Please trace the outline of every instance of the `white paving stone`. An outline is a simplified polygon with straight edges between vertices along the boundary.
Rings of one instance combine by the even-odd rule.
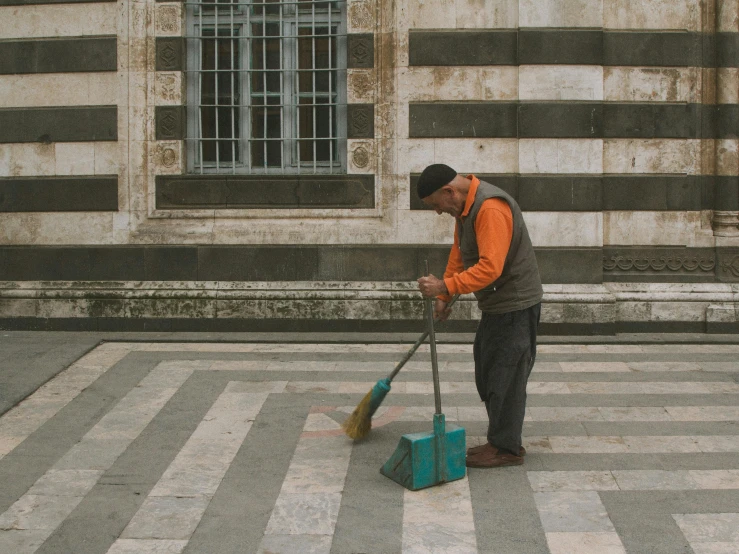
[[[624,422],[629,421],[672,421],[671,416],[664,407],[601,407],[597,409],[602,416],[604,421],[620,421]]]
[[[290,552],[289,548],[297,548],[301,552],[329,552],[337,517],[353,444],[343,435],[314,436],[307,434],[299,440],[273,511],[270,518],[258,552]],[[325,416],[319,413],[309,415],[304,426],[304,432],[316,431],[310,416]],[[329,539],[318,537],[328,535]]]
[[[0,457],[10,453],[129,352],[201,352],[238,354],[258,351],[270,354],[271,360],[165,360],[113,407],[0,517],[0,552],[33,552],[47,539],[195,371],[278,371],[308,379],[306,372],[333,372],[336,380],[230,381],[109,551],[113,553],[182,553],[269,394],[313,394],[323,402],[309,411],[258,552],[330,552],[354,444],[342,434],[332,411],[349,414],[355,405],[332,408],[333,394],[365,394],[396,362],[351,359],[354,354],[394,353],[401,357],[409,344],[342,345],[218,343],[104,343],[0,418]],[[529,455],[525,468],[535,500],[550,553],[626,552],[597,493],[601,492],[673,490],[689,496],[697,491],[739,490],[739,469],[711,469],[668,471],[654,466],[636,470],[608,469],[568,471],[542,471],[537,463],[562,455],[587,454],[579,459],[610,459],[598,455],[613,454],[625,463],[640,454],[680,454],[685,461],[705,453],[738,454],[739,438],[735,435],[640,435],[607,436],[571,434],[577,422],[621,423],[659,422],[672,432],[683,422],[739,422],[739,407],[732,405],[739,386],[729,377],[737,364],[727,361],[702,362],[698,354],[731,355],[739,352],[736,345],[562,345],[541,345],[539,353],[574,355],[563,362],[539,361],[527,391],[538,398],[526,409],[526,420],[556,432],[559,422],[566,425],[560,434],[522,437]],[[466,479],[418,493],[404,492],[403,552],[478,552],[472,501]],[[398,432],[410,422],[430,422],[434,411],[428,361],[412,360],[393,387],[390,398],[374,416],[379,425],[393,422],[379,433]],[[458,381],[459,374],[474,372],[470,345],[444,345],[455,360],[441,362],[443,394],[462,394],[454,405],[442,404],[448,420],[483,427],[487,417],[470,374]],[[696,554],[738,552],[733,514],[679,514],[675,518]],[[646,405],[622,406],[607,404],[552,406],[535,405],[556,394],[557,402],[578,403],[580,395],[658,395]],[[631,381],[636,373],[695,372],[690,381]],[[306,361],[280,359],[283,353],[346,353],[346,360]],[[685,361],[633,361],[628,354],[672,354],[685,353]],[[700,404],[700,395],[710,395],[712,404],[724,401],[727,405],[676,405],[684,402]],[[365,372],[366,381],[345,381],[342,373]],[[467,436],[467,447],[485,443],[485,436]],[[604,373],[603,377],[589,376],[574,375],[581,372]],[[255,378],[246,373],[233,375],[234,379]],[[604,361],[603,354],[619,355],[612,361]],[[672,395],[689,395],[686,400],[672,400]],[[409,393],[418,401],[405,405]],[[596,353],[598,362],[587,359]]]
[[[102,470],[82,470],[71,469],[67,470],[50,470],[39,479],[28,491],[28,495],[47,496],[61,496],[82,497],[92,488],[102,474]]]
[[[332,535],[338,514],[341,498],[341,493],[282,493],[278,498],[266,529],[265,535],[277,534],[302,535]]]
[[[685,371],[699,371],[702,369],[702,365],[695,362],[629,362],[628,366],[632,371],[643,372],[669,372],[676,371],[680,372]]]
[[[603,413],[596,407],[528,407],[531,422],[532,421],[605,421]]]
[[[556,532],[616,532],[596,491],[579,491],[577,492],[535,492],[534,497],[545,533]]]
[[[130,350],[122,348],[114,351],[106,349],[99,352],[95,351],[86,355],[38,389],[37,391],[10,410],[0,418],[0,438],[4,438],[0,443],[0,459],[57,413],[108,369],[126,356]]]
[[[615,532],[548,532],[546,536],[550,554],[590,554],[594,553],[603,554],[626,554],[626,551],[617,533]]]
[[[107,552],[107,554],[181,554],[187,545],[187,540],[151,539],[118,539]]]
[[[0,530],[0,552],[4,552],[16,554],[34,553],[43,543],[48,537],[51,531],[45,530]]]
[[[739,513],[711,513],[709,514],[679,514],[673,515],[673,517],[683,532],[689,542],[703,543],[704,542],[728,542],[735,543],[739,542]]]
[[[51,469],[39,478],[34,485],[38,491],[57,494],[36,495],[31,493],[34,489],[24,494],[5,512],[0,515],[0,529],[47,529],[50,533],[60,525],[95,484],[106,467],[99,470],[65,470]],[[153,418],[191,373],[187,370],[176,372],[160,370],[157,366],[144,379],[125,396],[85,435],[82,439],[107,438],[114,430],[122,438],[133,440]],[[57,496],[60,492],[72,496]],[[162,379],[162,372],[168,379]],[[137,415],[134,410],[141,410]]]
[[[185,540],[190,538],[211,498],[203,497],[148,497],[121,534],[121,538],[146,539],[162,539]]]
[[[11,530],[46,530],[49,536],[53,531],[76,507],[83,498],[79,496],[68,497],[58,496],[45,496],[25,494],[0,516],[0,530],[4,531]]]
[[[739,550],[739,541],[734,542],[694,542],[690,544],[694,554],[736,554]]]
[[[664,408],[668,413],[673,421],[739,421],[739,406],[668,406]]]
[[[407,553],[443,552],[444,553],[477,554],[477,548],[470,492],[468,479],[464,478],[438,486],[418,491],[405,491],[403,508],[402,552]]]
[[[697,488],[704,489],[739,489],[739,470],[690,470],[690,476],[695,481]]]
[[[560,365],[564,373],[573,372],[629,372],[629,366],[623,362],[560,362]]]
[[[593,490],[597,491],[606,490],[620,490],[613,476],[610,471],[529,471],[527,474],[531,487],[534,492],[549,492]]]
[[[291,554],[295,553],[308,554],[330,554],[332,541],[333,537],[328,535],[281,535],[273,534],[264,536],[259,548],[256,554]]]

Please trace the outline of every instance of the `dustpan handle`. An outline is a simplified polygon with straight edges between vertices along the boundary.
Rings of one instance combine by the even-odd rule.
[[[435,414],[442,414],[441,405],[441,401],[439,377],[435,334],[434,325],[433,298],[426,298],[426,308],[428,327],[428,332],[431,356],[435,404]],[[429,274],[428,262],[426,259],[426,274]]]

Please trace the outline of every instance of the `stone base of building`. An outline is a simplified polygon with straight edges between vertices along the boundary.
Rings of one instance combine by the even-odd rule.
[[[424,330],[423,303],[413,282],[90,282],[6,282],[0,283],[0,328],[7,330],[33,329],[44,330],[268,332],[407,332]],[[604,335],[631,332],[687,332],[728,333],[739,332],[739,285],[723,283],[605,283],[601,284],[545,285],[540,333],[548,334]],[[465,295],[459,301],[450,320],[443,325],[446,332],[474,332],[480,314],[473,295]]]

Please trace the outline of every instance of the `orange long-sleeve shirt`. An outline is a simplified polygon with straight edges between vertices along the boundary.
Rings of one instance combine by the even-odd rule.
[[[450,295],[474,292],[486,287],[501,275],[513,234],[513,222],[511,209],[506,201],[500,198],[491,198],[484,201],[478,213],[475,223],[475,231],[479,254],[479,262],[465,270],[459,245],[459,237],[455,226],[454,241],[443,278]],[[480,181],[473,174],[467,177],[472,180],[463,212],[459,218],[463,220],[467,217],[473,204]],[[452,296],[439,296],[442,300],[449,301]]]

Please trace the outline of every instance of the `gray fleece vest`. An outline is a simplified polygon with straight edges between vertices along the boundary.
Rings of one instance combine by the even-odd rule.
[[[481,181],[468,215],[463,221],[457,220],[457,230],[464,267],[468,269],[479,261],[479,252],[475,230],[475,220],[484,201],[490,198],[503,198],[510,206],[513,218],[513,232],[510,246],[501,276],[488,286],[474,293],[481,311],[489,313],[502,313],[520,310],[533,306],[542,300],[543,290],[533,247],[519,207],[513,198],[500,188],[485,182]]]

